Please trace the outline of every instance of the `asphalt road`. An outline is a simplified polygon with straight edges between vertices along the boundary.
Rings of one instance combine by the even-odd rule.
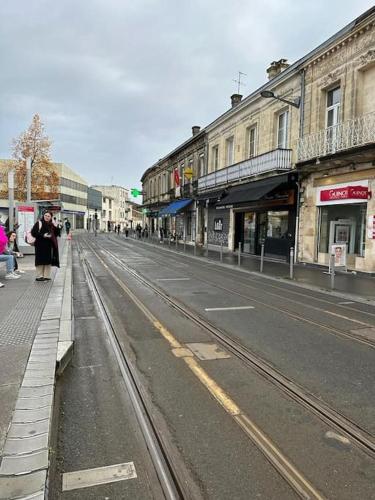
[[[374,498],[375,463],[373,457],[232,354],[218,346],[210,333],[184,316],[128,271],[135,271],[200,317],[207,320],[263,359],[289,379],[358,425],[372,438],[375,425],[374,391],[375,351],[370,341],[375,322],[375,309],[360,303],[341,304],[342,299],[268,280],[136,241],[111,236],[81,237],[83,255],[94,274],[102,298],[110,314],[122,348],[136,368],[158,424],[191,498],[239,499],[260,498],[271,499],[298,498],[295,491],[233,417],[230,404],[238,406],[243,414],[272,442],[275,447],[323,497],[336,499]],[[77,254],[75,254],[74,290],[77,343],[74,361],[60,382],[60,412],[56,467],[53,474],[54,498],[159,498],[161,493],[143,441],[137,433],[137,425],[99,315],[94,306]],[[122,463],[133,459],[137,470],[137,479],[61,493],[61,473]],[[171,346],[173,341],[183,348],[196,349],[195,356],[201,369],[223,392],[231,403],[221,402],[216,389],[208,390],[201,378]],[[148,310],[143,312],[126,289]],[[216,344],[216,350],[208,352],[204,344]],[[213,359],[199,359],[213,353]]]

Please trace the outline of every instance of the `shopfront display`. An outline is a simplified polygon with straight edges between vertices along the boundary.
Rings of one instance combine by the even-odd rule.
[[[366,231],[367,201],[371,195],[368,188],[368,181],[364,180],[345,184],[341,184],[321,187],[317,189],[316,202],[319,212],[318,222],[319,222],[317,246],[318,248],[318,261],[326,263],[332,248],[336,245],[345,245],[348,265],[353,265],[355,257],[364,257],[366,246]]]

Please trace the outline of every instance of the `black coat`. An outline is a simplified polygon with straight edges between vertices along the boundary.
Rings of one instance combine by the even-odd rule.
[[[35,266],[46,265],[51,265],[55,267],[59,267],[59,256],[57,240],[56,241],[57,232],[56,227],[52,224],[48,224],[44,221],[43,221],[40,229],[40,221],[37,221],[33,227],[31,231],[32,236],[36,238],[35,245]],[[53,238],[45,238],[43,235],[47,233],[53,233]]]

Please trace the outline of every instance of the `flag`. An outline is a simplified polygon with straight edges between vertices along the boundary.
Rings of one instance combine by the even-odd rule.
[[[180,185],[180,178],[178,168],[175,168],[174,171],[174,175],[175,185],[178,186]]]

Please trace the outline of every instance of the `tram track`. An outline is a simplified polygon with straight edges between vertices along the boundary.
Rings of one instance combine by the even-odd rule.
[[[299,321],[315,326],[324,330],[330,334],[346,339],[355,341],[375,349],[375,341],[355,333],[331,326],[319,321],[307,318],[291,310],[284,307],[279,307],[240,292],[231,288],[226,287],[214,281],[208,280],[199,275],[199,276],[190,272],[190,276],[199,281],[229,293],[258,304],[266,308],[270,309]],[[365,328],[375,328],[373,324],[356,320],[325,309],[319,308],[312,305],[283,296],[283,299],[324,314],[339,318],[344,320],[353,322],[353,324],[358,325],[356,329]],[[253,286],[240,280],[236,277],[236,281],[246,288],[257,290],[256,286]],[[271,297],[279,297],[278,294],[265,290],[261,291]],[[165,266],[165,262],[155,259],[153,255],[153,261]],[[111,242],[121,246],[123,248],[122,244],[111,238]],[[283,292],[282,288],[267,284],[267,286],[271,286],[279,289]],[[334,303],[330,302],[337,307],[344,307]],[[354,309],[355,313],[363,312]],[[367,314],[371,316],[375,316],[370,313]],[[257,283],[264,283],[256,280]],[[228,277],[233,279],[233,275]],[[293,294],[298,292],[291,291]]]
[[[94,274],[88,261],[82,257],[82,246],[77,242],[78,252],[89,287],[94,297],[102,318],[113,349],[136,415],[139,425],[156,472],[164,495],[167,500],[182,500],[192,498],[190,492],[186,492],[186,484],[179,479],[179,474],[175,467],[173,458],[171,457],[162,435],[159,431],[154,419],[152,412],[150,411],[135,369],[123,350],[110,313],[106,305],[101,296]]]
[[[145,286],[151,290],[171,306],[197,325],[210,333],[218,343],[284,393],[314,414],[327,424],[346,437],[354,444],[375,459],[375,437],[370,433],[335,409],[312,394],[304,388],[278,371],[256,353],[245,347],[238,341],[230,337],[228,333],[218,328],[176,299],[172,297],[126,264],[112,252],[107,249],[100,248],[111,260]],[[101,259],[96,250],[89,244],[92,251]]]

